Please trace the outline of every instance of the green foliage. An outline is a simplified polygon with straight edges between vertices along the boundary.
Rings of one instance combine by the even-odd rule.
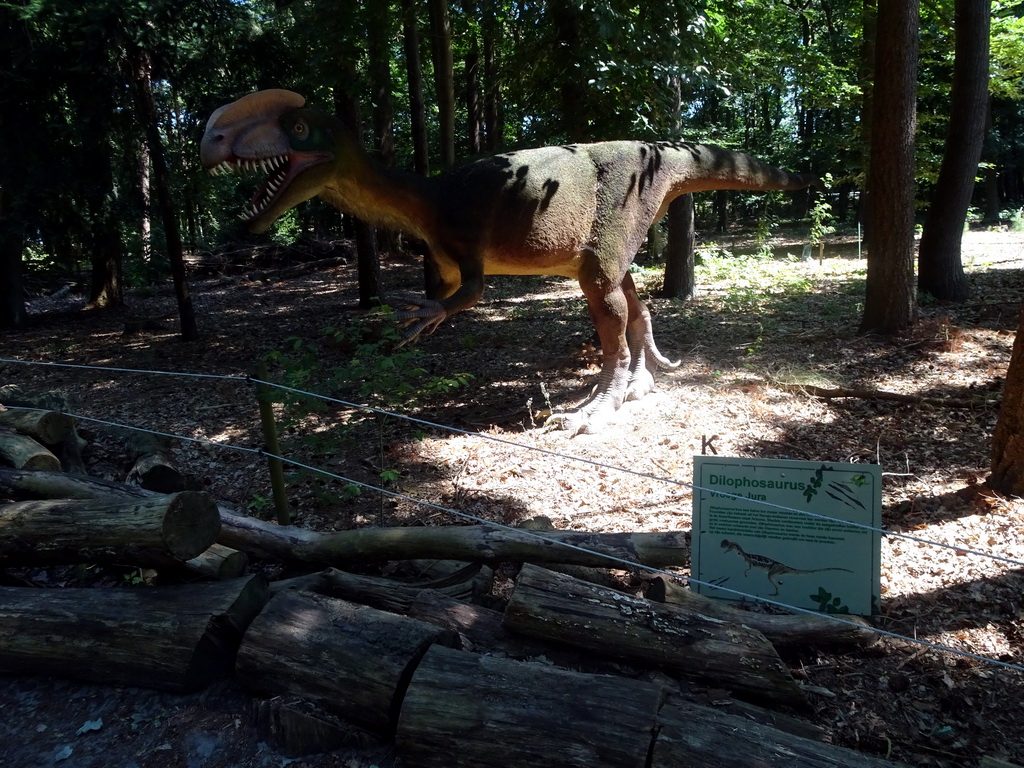
[[[426,367],[424,353],[415,347],[398,345],[402,340],[401,331],[391,319],[388,307],[383,307],[380,312],[360,318],[342,327],[327,327],[320,343],[292,336],[289,349],[269,351],[263,358],[275,367],[280,383],[291,390],[274,389],[275,401],[284,405],[280,421],[283,432],[309,452],[319,456],[344,456],[346,444],[359,438],[369,424],[374,424],[380,446],[380,482],[385,487],[397,486],[401,478],[398,470],[384,465],[384,435],[391,422],[388,411],[410,411],[434,398],[446,396],[471,384],[474,378],[472,374],[433,375]],[[303,427],[311,415],[323,413],[328,406],[311,392],[330,392],[334,398],[370,408],[351,408],[342,418],[333,418],[329,429],[308,430]],[[334,495],[323,490],[323,483],[300,469],[292,473],[292,481],[311,479],[314,494],[322,493],[326,501],[333,500]],[[355,498],[362,494],[361,486],[348,482],[341,489],[341,498]],[[326,361],[340,359],[332,367]]]
[[[818,197],[810,212],[810,219],[811,223],[810,234],[810,240],[812,245],[819,245],[827,235],[835,232],[835,226],[831,223],[833,222],[832,207],[824,196]]]

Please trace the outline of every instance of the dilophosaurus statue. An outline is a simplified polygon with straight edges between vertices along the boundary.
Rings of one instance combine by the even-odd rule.
[[[574,412],[554,417],[554,425],[575,433],[596,431],[624,401],[643,397],[653,389],[657,367],[675,367],[655,346],[649,311],[639,297],[628,269],[651,224],[663,216],[672,198],[700,190],[797,190],[820,184],[813,175],[786,172],[746,155],[715,146],[680,142],[617,141],[548,147],[498,154],[429,178],[375,164],[337,117],[305,106],[305,98],[289,90],[273,89],[253,93],[217,109],[210,117],[201,144],[201,163],[213,173],[263,171],[269,176],[242,216],[251,231],[264,232],[282,213],[317,195],[339,209],[378,226],[398,229],[425,241],[440,276],[439,284],[424,298],[402,298],[397,316],[407,327],[404,338],[407,342],[481,300],[487,274],[555,275],[578,279],[601,343],[603,360],[597,386],[588,400]]]

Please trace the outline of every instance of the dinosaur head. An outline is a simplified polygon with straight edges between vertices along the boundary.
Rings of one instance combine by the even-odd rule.
[[[202,165],[214,174],[231,173],[264,173],[268,176],[240,216],[252,232],[263,232],[283,213],[320,193],[331,175],[336,157],[337,133],[342,130],[339,122],[322,112],[305,107],[305,98],[291,90],[273,89],[253,93],[219,108],[211,115],[201,142],[200,154]]]

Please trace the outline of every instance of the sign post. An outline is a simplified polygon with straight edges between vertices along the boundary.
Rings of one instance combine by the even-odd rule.
[[[787,605],[830,613],[870,615],[878,610],[880,595],[880,531],[881,515],[881,469],[878,465],[803,461],[700,457],[694,457],[693,533],[692,538],[692,589],[705,596],[736,600],[751,596],[765,598]]]

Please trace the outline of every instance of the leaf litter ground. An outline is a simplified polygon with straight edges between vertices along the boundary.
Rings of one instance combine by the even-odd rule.
[[[725,243],[730,254],[708,252],[698,271],[698,296],[688,303],[654,298],[659,272],[640,264],[635,275],[651,307],[659,347],[682,365],[661,377],[656,393],[623,407],[603,434],[572,437],[540,428],[546,414],[584,399],[598,369],[599,353],[582,297],[573,282],[556,278],[492,278],[483,302],[420,341],[402,375],[400,408],[381,398],[373,403],[401,415],[368,417],[336,402],[314,412],[296,405],[279,405],[284,455],[357,483],[387,486],[390,496],[306,473],[293,478],[289,498],[299,524],[327,531],[369,525],[439,525],[465,522],[445,509],[510,525],[543,514],[559,528],[610,532],[690,529],[692,459],[711,438],[719,455],[881,463],[884,476],[884,527],[923,539],[1024,561],[1024,503],[986,491],[991,436],[1024,292],[1024,234],[994,231],[968,233],[963,251],[974,298],[964,306],[925,304],[915,328],[899,338],[879,339],[857,336],[866,270],[853,242],[835,237],[821,261],[783,255],[800,244],[779,238],[772,259],[750,255],[743,240]],[[33,300],[31,329],[4,339],[4,358],[244,377],[272,352],[271,378],[349,402],[372,398],[384,347],[372,343],[383,319],[358,332],[354,264],[284,279],[255,268],[193,278],[193,290],[203,340],[179,343],[173,329],[125,337],[121,313],[82,312],[81,297]],[[983,755],[1011,758],[1024,752],[1024,677],[1021,673],[886,637],[872,648],[837,654],[810,648],[785,660],[812,692],[812,719],[834,743],[924,766],[974,766]],[[229,684],[203,697],[184,697],[31,679],[0,681],[0,694],[20,707],[0,730],[25,744],[26,754],[0,755],[0,766],[50,764],[71,748],[64,765],[98,765],[121,749],[124,765],[279,765],[280,759],[255,743],[246,721],[244,698]],[[885,630],[1019,665],[1024,664],[1021,568],[890,536],[882,544],[882,613],[875,622]],[[263,445],[252,388],[243,380],[219,380],[0,364],[2,383],[64,392],[76,414],[255,450]],[[240,509],[270,519],[269,484],[259,455],[183,441],[174,456],[195,484]],[[90,472],[121,480],[126,459],[114,438],[88,422]],[[131,293],[128,306],[135,317],[174,313],[173,294],[163,286]],[[419,264],[396,259],[383,267],[388,290],[416,289]],[[362,382],[339,379],[331,370],[370,350],[379,351]],[[948,398],[956,407],[869,397],[874,390],[923,398]],[[469,384],[447,392],[426,384],[472,373]],[[860,397],[817,398],[814,387],[859,392]],[[338,764],[321,756],[298,761],[309,766]],[[55,573],[39,571],[38,582],[52,586]],[[104,727],[74,732],[100,717]]]

